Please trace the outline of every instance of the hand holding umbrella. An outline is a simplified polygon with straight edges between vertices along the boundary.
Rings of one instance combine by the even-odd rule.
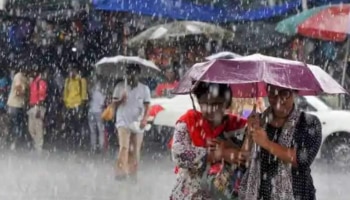
[[[258,105],[254,104],[253,109],[251,113],[248,118],[247,123],[248,127],[248,135],[253,139],[254,145],[254,152],[258,151],[257,150],[257,144],[255,140],[254,141],[254,136],[256,136],[256,132],[254,131],[261,129],[260,122],[260,117],[258,113],[257,112],[257,106]]]

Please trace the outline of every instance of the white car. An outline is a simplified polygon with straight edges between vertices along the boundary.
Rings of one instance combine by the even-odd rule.
[[[319,118],[322,124],[322,143],[321,150],[317,157],[327,158],[327,160],[342,166],[350,166],[350,111],[340,110],[335,110],[319,97],[309,96],[304,96],[299,99],[298,103],[299,107],[307,112],[316,116]],[[178,95],[171,98],[160,98],[152,100],[152,105],[160,105],[165,109],[157,113],[153,120],[153,126],[156,127],[158,133],[162,139],[162,142],[166,142],[171,135],[173,130],[172,130],[178,118],[188,110],[193,108],[191,99],[189,95]],[[198,103],[195,108],[199,109]]]

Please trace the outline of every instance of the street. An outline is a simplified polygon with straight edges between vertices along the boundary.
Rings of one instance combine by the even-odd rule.
[[[155,152],[144,155],[138,184],[136,185],[127,182],[121,183],[114,180],[112,167],[113,163],[113,156],[107,156],[107,159],[100,156],[89,156],[83,152],[76,155],[69,155],[68,153],[58,152],[39,156],[32,152],[4,152],[2,149],[0,160],[0,200],[73,200],[77,199],[92,200],[137,200],[141,199],[154,200],[168,199],[172,187],[176,177],[173,173],[173,166],[167,153],[162,152],[159,150],[154,150]],[[345,200],[349,198],[350,192],[350,174],[340,170],[334,170],[318,161],[313,167],[313,175],[315,184],[317,188],[317,199],[322,200]]]

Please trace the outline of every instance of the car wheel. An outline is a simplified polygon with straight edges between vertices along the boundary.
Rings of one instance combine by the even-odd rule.
[[[336,165],[343,168],[344,167],[349,167],[350,165],[350,138],[348,137],[336,137],[331,140],[329,146],[328,145],[329,151],[330,161]]]

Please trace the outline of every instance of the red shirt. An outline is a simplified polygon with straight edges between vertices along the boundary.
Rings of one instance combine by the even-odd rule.
[[[47,93],[47,84],[45,80],[41,79],[41,77],[39,76],[33,80],[30,85],[30,100],[29,102],[30,106],[33,106],[38,104],[46,99]]]
[[[162,83],[157,86],[156,89],[155,93],[157,97],[160,97],[166,95],[166,91],[168,90],[172,90],[173,89],[178,85],[178,81],[175,81],[171,83]]]

